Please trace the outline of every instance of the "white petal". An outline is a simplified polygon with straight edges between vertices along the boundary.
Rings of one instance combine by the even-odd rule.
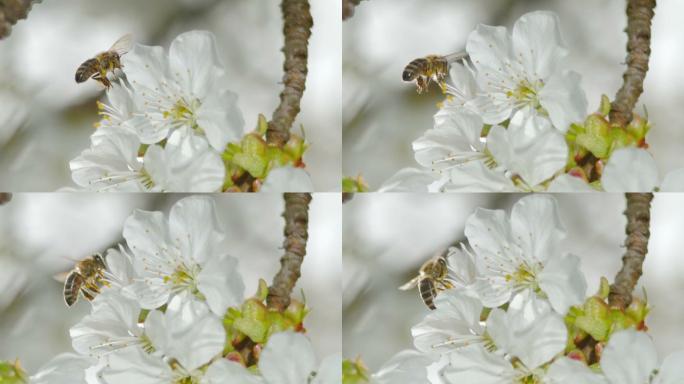
[[[684,192],[684,169],[677,169],[666,174],[662,183],[659,190],[662,192]]]
[[[159,260],[160,255],[165,256],[170,245],[166,222],[161,212],[149,212],[136,209],[126,220],[124,224],[123,235],[134,256],[134,266],[138,274],[142,275],[146,275],[145,265],[155,260],[154,265],[161,264],[155,261]],[[175,267],[170,263],[158,265],[163,270],[165,275],[169,275],[174,272]]]
[[[447,260],[450,273],[455,278],[457,283],[461,285],[459,288],[466,288],[474,283],[477,277],[477,269],[471,253],[466,250],[464,245],[461,245],[461,249],[454,247],[450,247],[447,254]]]
[[[587,103],[586,96],[581,86],[581,76],[577,73],[572,71],[562,74],[558,74],[550,77],[544,86],[539,92],[539,99],[542,106],[549,114],[549,116],[555,128],[565,133],[572,123],[583,121],[587,115]]]
[[[169,216],[169,227],[170,237],[179,248],[183,258],[190,263],[203,264],[215,256],[225,254],[224,229],[216,213],[216,208],[213,197],[197,195],[181,199],[172,206]]]
[[[504,170],[502,168],[490,169],[482,161],[474,161],[452,168],[449,172],[449,184],[444,186],[444,191],[455,192],[513,192],[518,190],[514,185],[510,178],[506,177]]]
[[[566,233],[559,215],[557,203],[554,197],[550,195],[530,195],[519,199],[512,208],[510,222],[513,237],[521,249],[527,260],[542,262],[558,254],[561,240],[565,237]]]
[[[539,286],[547,295],[551,304],[555,311],[562,315],[566,314],[570,306],[581,304],[585,299],[587,285],[583,274],[580,268],[580,260],[576,255],[566,254],[561,256],[556,256],[549,258],[538,278]]]
[[[559,28],[558,16],[554,12],[536,11],[521,16],[513,27],[512,39],[516,57],[521,60],[527,73],[537,79],[544,79],[555,71],[558,65],[567,54],[567,50],[564,48]]]
[[[235,362],[229,361],[225,359],[218,359],[210,365],[200,382],[202,384],[229,384],[233,383],[252,384],[263,384],[264,382],[262,378],[251,373],[243,366]]]
[[[684,351],[677,351],[665,358],[657,376],[653,382],[653,384],[676,384],[684,382]]]
[[[53,358],[40,368],[36,374],[30,377],[30,384],[80,384],[85,383],[85,370],[89,367],[96,364],[96,359],[84,356],[80,356],[70,353],[64,353]]]
[[[342,361],[341,354],[338,353],[327,357],[322,361],[321,365],[318,370],[312,384],[339,384],[342,377]]]
[[[228,307],[235,307],[240,305],[244,298],[244,291],[245,287],[242,278],[237,269],[238,261],[236,258],[226,255],[220,255],[211,258],[207,261],[197,278],[197,283],[199,291],[206,297],[206,300],[213,313],[219,316],[224,316]]]
[[[561,357],[552,363],[547,372],[544,383],[551,384],[574,384],[578,383],[585,384],[607,384],[607,382],[603,376],[592,371],[586,364],[566,357]]]
[[[451,84],[460,95],[461,100],[468,100],[473,98],[479,90],[475,78],[469,68],[459,63],[451,63],[449,72]]]
[[[434,173],[429,171],[415,168],[403,168],[383,183],[378,192],[428,192],[428,186],[438,180]]]
[[[618,384],[640,384],[647,383],[650,375],[657,366],[657,355],[655,347],[650,337],[645,333],[632,330],[624,330],[613,334],[603,352],[600,363],[602,370],[611,383]]]
[[[204,97],[212,82],[214,73],[221,64],[218,58],[216,46],[215,37],[211,32],[205,31],[191,31],[178,35],[173,41],[169,49],[169,58],[170,62],[171,76],[177,79],[184,87],[185,92],[199,98]]]
[[[144,159],[145,167],[156,188],[161,191],[214,192],[221,190],[225,177],[225,166],[219,154],[211,149],[204,138],[193,134],[187,128],[173,131],[164,148],[157,145],[152,145],[147,149]]]
[[[467,111],[451,112],[442,118],[435,117],[436,123],[434,128],[427,131],[419,138],[412,143],[416,161],[423,166],[435,169],[439,169],[452,166],[456,161],[438,161],[456,157],[460,158],[471,154],[475,156],[482,150],[484,145],[480,141],[480,133],[482,129],[482,119],[476,114]]]
[[[241,111],[238,106],[238,95],[226,89],[216,89],[204,97],[200,106],[195,113],[198,125],[205,133],[208,141],[215,150],[223,152],[228,142],[239,142],[244,133],[244,119]]]
[[[124,67],[127,78],[132,85],[133,89],[136,93],[156,88],[161,84],[168,71],[167,60],[162,47],[156,46],[148,46],[136,44],[131,51],[122,57],[122,63]]]
[[[427,380],[427,372],[426,367],[432,363],[433,361],[425,355],[415,350],[403,350],[395,355],[380,368],[373,376],[373,383],[382,384],[412,384],[425,383]]]
[[[529,187],[533,187],[552,177],[556,173],[562,170],[565,166],[568,154],[568,147],[563,135],[551,126],[547,119],[525,111],[516,112],[507,130],[500,126],[493,126],[487,138],[487,146],[498,163],[508,170],[521,176]]]
[[[564,350],[567,337],[567,330],[562,317],[556,313],[552,311],[548,303],[535,297],[535,294],[517,294],[511,302],[506,313],[499,309],[493,310],[487,322],[487,331],[491,336],[498,348],[518,358],[528,369],[534,369],[549,361]]]
[[[313,184],[309,175],[304,169],[290,166],[274,168],[270,171],[259,192],[276,192],[280,193],[285,192],[312,192],[314,189]]]
[[[108,363],[106,368],[102,372],[102,377],[107,384],[167,384],[173,381],[173,373],[168,364],[163,361],[160,357],[146,353],[139,348],[129,348],[107,356]]]
[[[657,167],[653,158],[646,150],[634,148],[623,148],[613,152],[603,172],[601,180],[602,185],[605,191],[610,192],[648,192],[653,191],[658,184],[659,178]]]
[[[133,279],[137,277],[134,270],[130,255],[126,251],[120,244],[119,249],[113,248],[108,249],[106,255],[105,259],[109,275],[108,279],[112,285],[112,288],[119,289],[129,285],[133,283]]]
[[[162,318],[158,311],[152,312],[148,315],[145,326],[147,334],[155,347],[166,355],[176,358],[185,369],[191,371],[207,363],[215,356],[219,355],[223,351],[226,335],[225,330],[220,319],[211,313],[205,303],[193,299],[184,295],[177,295],[170,302],[166,312]]]
[[[483,342],[482,335],[484,331],[479,322],[482,309],[482,305],[479,300],[460,294],[455,288],[444,292],[435,299],[436,310],[432,311],[419,323],[411,328],[411,333],[414,338],[414,345],[418,350],[428,354],[443,353],[472,343]]]
[[[444,369],[444,377],[448,379],[449,383],[507,384],[514,382],[514,378],[518,376],[511,364],[500,355],[488,352],[480,345],[475,345],[460,349],[450,354],[450,366]]]
[[[113,190],[134,192],[144,190],[137,180],[137,173],[143,165],[136,159],[140,142],[135,135],[124,132],[114,132],[109,130],[105,133],[92,137],[93,142],[90,148],[85,150],[77,157],[70,162],[70,168],[72,172],[72,178],[77,185],[96,191]]]
[[[315,358],[312,345],[308,338],[301,334],[289,331],[274,334],[270,337],[261,355],[259,363],[259,368],[263,376],[269,384],[295,384],[306,383],[316,368]]]
[[[511,41],[505,27],[497,27],[480,24],[469,34],[466,45],[466,49],[474,65],[481,71],[486,68],[493,68],[497,69],[505,66],[512,56]]]
[[[568,174],[562,174],[553,179],[553,180],[546,191],[555,193],[562,192],[570,192],[574,193],[581,192],[597,192],[586,182],[578,177],[572,176]]]
[[[481,94],[466,102],[465,108],[474,111],[480,115],[484,123],[489,124],[498,124],[508,119],[513,111],[514,104],[505,94],[497,93],[491,93],[487,94]]]
[[[100,356],[114,350],[128,346],[120,343],[128,341],[127,345],[133,345],[136,341],[131,339],[142,335],[142,329],[137,325],[141,307],[134,301],[124,297],[116,291],[108,290],[94,298],[92,314],[86,316],[69,330],[74,350],[83,355]]]
[[[170,287],[164,283],[161,278],[155,278],[147,277],[136,281],[122,289],[122,292],[126,297],[135,298],[142,308],[147,309],[155,309],[167,303],[170,296]]]

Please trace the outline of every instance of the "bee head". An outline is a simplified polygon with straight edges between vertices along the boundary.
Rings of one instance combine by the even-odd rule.
[[[413,81],[415,78],[415,73],[411,71],[405,70],[404,70],[402,74],[402,77],[403,81]]]

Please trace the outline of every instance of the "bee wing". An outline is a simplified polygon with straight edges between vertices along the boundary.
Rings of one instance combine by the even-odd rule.
[[[418,284],[420,280],[420,276],[416,276],[416,277],[410,280],[410,281],[403,285],[398,288],[400,290],[410,290],[416,287]]]
[[[61,283],[64,283],[70,272],[71,271],[66,271],[64,272],[58,273],[54,275],[53,274],[53,279]]]
[[[456,62],[457,61],[462,60],[468,57],[468,53],[465,51],[458,51],[460,52],[455,52],[444,56],[444,57],[448,63]]]
[[[132,46],[133,36],[130,32],[117,40],[108,51],[114,51],[120,55],[122,55],[128,52]]]

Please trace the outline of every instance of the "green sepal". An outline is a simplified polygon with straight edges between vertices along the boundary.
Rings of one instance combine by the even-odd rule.
[[[18,360],[14,361],[16,362],[0,361],[0,384],[24,384],[28,383],[28,379]]]
[[[342,363],[342,384],[365,384],[369,383],[369,379],[368,370],[363,363],[358,357],[354,362],[348,359],[344,359]]]

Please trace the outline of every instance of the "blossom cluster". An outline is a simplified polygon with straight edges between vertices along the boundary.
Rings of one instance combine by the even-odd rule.
[[[434,126],[412,143],[413,151],[420,168],[404,168],[385,182],[380,191],[481,191],[500,192],[523,191],[625,191],[684,190],[684,170],[672,172],[660,182],[654,160],[647,151],[645,136],[651,126],[636,114],[634,121],[625,127],[611,125],[607,118],[611,105],[604,96],[599,112],[587,116],[587,99],[580,85],[581,75],[566,68],[568,51],[563,44],[557,15],[546,10],[524,14],[515,24],[511,34],[503,27],[479,25],[468,36],[466,46],[469,61],[450,64],[450,84],[444,85],[447,97],[434,117]]]
[[[229,78],[219,58],[214,35],[205,31],[192,31],[178,35],[171,44],[167,55],[162,47],[134,44],[132,51],[121,56],[124,78],[114,83],[107,91],[108,104],[97,102],[102,118],[91,138],[91,146],[70,162],[73,181],[86,190],[207,192],[251,190],[290,191],[310,191],[312,187],[308,174],[303,170],[302,156],[306,148],[303,138],[294,135],[284,148],[276,148],[267,144],[263,138],[266,128],[265,119],[260,115],[259,125],[255,131],[245,134],[243,117],[238,105],[238,95],[230,90]],[[275,174],[267,178],[273,168]]]
[[[123,234],[127,244],[107,250],[105,279],[100,293],[92,301],[91,312],[69,330],[75,352],[59,355],[30,377],[30,384],[130,384],[213,384],[236,383],[275,384],[329,384],[340,382],[340,357],[330,356],[317,367],[312,344],[303,333],[303,321],[308,311],[303,303],[295,301],[283,312],[271,311],[263,304],[269,289],[262,280],[256,297],[244,299],[244,282],[238,271],[238,260],[227,254],[222,226],[215,213],[214,201],[210,198],[192,196],[181,200],[172,207],[167,220],[161,212],[135,211],[125,222]]]
[[[531,195],[515,203],[509,218],[502,210],[477,209],[466,222],[465,233],[470,247],[451,248],[448,253],[449,281],[454,287],[438,294],[434,303],[436,308],[411,329],[415,350],[401,351],[369,379],[374,384],[421,383],[446,384],[454,383],[523,384],[611,384],[678,383],[684,381],[684,351],[675,353],[659,364],[653,342],[646,333],[645,319],[649,309],[646,303],[636,298],[626,310],[609,307],[606,301],[609,287],[605,278],[597,294],[585,299],[586,285],[577,256],[562,252],[560,247],[565,231],[559,218],[555,200],[551,196]],[[361,378],[363,369],[359,363],[346,362],[348,372]],[[360,379],[351,383],[369,382]]]

